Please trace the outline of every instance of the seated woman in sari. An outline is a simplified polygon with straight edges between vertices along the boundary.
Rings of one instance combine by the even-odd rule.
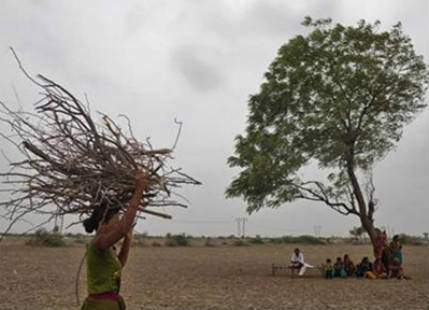
[[[338,277],[345,278],[347,277],[347,274],[344,268],[344,264],[341,258],[342,257],[337,257],[336,261],[334,265],[334,277]]]
[[[398,234],[397,236],[396,234],[393,238],[392,242],[391,242],[389,247],[391,251],[392,257],[394,260],[395,256],[398,260],[400,265],[402,265],[403,260],[402,251],[402,246],[400,242]]]
[[[410,277],[406,276],[405,275],[402,267],[397,257],[394,257],[390,265],[389,264],[388,276],[389,278],[406,279],[408,280],[411,279]]]
[[[369,257],[364,257],[361,262],[361,263],[358,264],[357,267],[356,275],[358,278],[365,277],[367,272],[372,272],[373,268],[372,269],[372,265],[368,258]]]
[[[384,279],[387,278],[387,271],[381,259],[376,259],[374,263],[373,273],[375,274],[376,278],[380,279]]]
[[[386,246],[383,251],[382,256],[382,261],[384,265],[385,270],[387,271],[389,268],[390,263],[391,265],[392,260],[392,256],[393,256],[392,252],[390,248],[390,246]]]
[[[349,255],[345,253],[343,261],[344,265],[344,269],[347,274],[347,276],[353,276],[355,274],[356,270],[356,268],[354,264],[349,257]]]

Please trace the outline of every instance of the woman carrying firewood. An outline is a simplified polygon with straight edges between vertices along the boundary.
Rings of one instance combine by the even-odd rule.
[[[120,217],[118,208],[109,207],[105,204],[95,208],[90,218],[84,221],[85,230],[89,233],[96,230],[96,235],[93,240],[89,243],[87,250],[87,280],[88,296],[85,300],[82,306],[81,310],[121,310],[125,309],[125,304],[123,298],[119,295],[121,270],[124,266],[126,262],[131,244],[133,227],[137,212],[143,193],[146,189],[148,184],[148,177],[145,172],[139,171],[136,176],[136,184],[134,193],[123,215]],[[118,256],[114,249],[114,244],[123,238],[123,243]]]

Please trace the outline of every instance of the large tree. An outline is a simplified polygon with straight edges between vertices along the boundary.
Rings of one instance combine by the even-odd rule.
[[[429,80],[428,68],[421,56],[416,55],[410,38],[404,34],[400,22],[387,31],[381,31],[379,21],[372,24],[362,20],[355,27],[332,23],[330,19],[314,21],[308,16],[302,24],[312,28],[307,36],[299,35],[291,39],[279,49],[278,54],[270,66],[258,93],[250,97],[248,123],[245,134],[236,136],[235,155],[227,159],[230,167],[239,167],[241,171],[228,187],[226,193],[228,197],[241,197],[247,202],[249,214],[263,207],[276,207],[298,199],[318,201],[344,215],[352,214],[359,217],[363,228],[367,231],[373,243],[377,235],[374,216],[376,202],[371,174],[371,169],[376,161],[382,159],[395,145],[401,137],[403,129],[425,106],[424,98]],[[325,171],[326,178],[303,180],[302,167],[315,164]]]

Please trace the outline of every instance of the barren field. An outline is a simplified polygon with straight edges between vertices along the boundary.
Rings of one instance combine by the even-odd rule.
[[[342,279],[324,280],[318,272],[308,272],[304,278],[291,279],[288,273],[284,272],[272,277],[271,272],[271,263],[287,263],[295,245],[257,245],[237,247],[228,244],[214,247],[195,246],[189,247],[132,247],[128,263],[123,272],[122,293],[129,309],[334,309],[429,309],[429,285],[428,246],[404,246],[404,266],[406,274],[412,277],[412,280],[386,280]],[[86,247],[81,244],[60,248],[50,248],[25,246],[22,241],[6,241],[0,243],[0,309],[36,310],[41,309],[79,309],[75,296],[75,276]],[[347,252],[355,262],[363,256],[371,256],[371,247],[364,245],[323,245],[319,246],[299,245],[309,263],[319,264],[328,257],[332,259]],[[86,296],[84,267],[80,279],[80,301]]]

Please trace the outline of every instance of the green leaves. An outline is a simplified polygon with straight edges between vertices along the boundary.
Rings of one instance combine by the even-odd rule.
[[[307,16],[302,24],[315,29],[306,36],[299,35],[291,39],[279,49],[277,56],[269,67],[259,92],[248,99],[250,112],[245,135],[236,137],[235,155],[227,159],[230,167],[239,167],[243,169],[227,190],[227,197],[242,196],[249,205],[249,213],[263,206],[275,206],[299,198],[312,198],[336,203],[349,194],[343,189],[350,182],[344,173],[346,165],[356,169],[368,170],[376,161],[384,157],[401,137],[403,128],[425,107],[423,101],[429,80],[428,69],[421,56],[416,55],[410,40],[403,32],[400,24],[394,25],[389,32],[379,32],[379,21],[372,24],[361,21],[355,26],[333,25],[330,19],[314,21]],[[321,167],[337,171],[329,177],[331,185],[307,184],[298,177],[298,171],[312,160]]]

